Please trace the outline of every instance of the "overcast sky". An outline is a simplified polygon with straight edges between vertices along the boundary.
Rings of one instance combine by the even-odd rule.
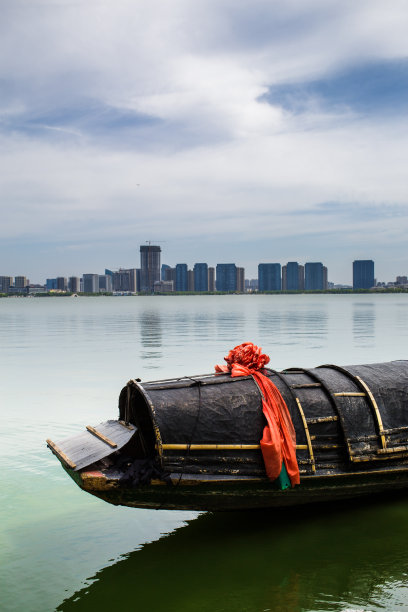
[[[105,268],[140,267],[139,246],[148,240],[162,245],[162,263],[235,263],[246,268],[246,278],[256,277],[259,262],[322,261],[328,268],[330,281],[351,283],[353,259],[375,259],[375,276],[380,280],[394,280],[396,275],[408,275],[408,5],[407,1],[347,0],[0,0],[1,13],[0,28],[0,275],[27,275],[32,282],[44,282],[47,277],[103,273]]]

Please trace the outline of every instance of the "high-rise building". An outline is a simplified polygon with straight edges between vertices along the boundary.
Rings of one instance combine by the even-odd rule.
[[[0,276],[0,293],[8,293],[11,286],[12,286],[13,282],[13,277],[7,276]]]
[[[207,292],[209,289],[209,276],[208,267],[207,263],[196,263],[194,266],[194,290],[197,292]]]
[[[110,293],[113,291],[113,279],[112,275],[108,274],[104,274],[106,275],[99,275],[99,292]]]
[[[353,263],[353,289],[371,289],[374,285],[374,260],[355,260]]]
[[[172,267],[166,264],[162,264],[161,267],[161,280],[166,280],[166,271],[170,269]]]
[[[305,291],[320,290],[324,290],[324,268],[322,262],[307,262],[305,265]]]
[[[128,269],[119,268],[119,273],[123,275],[127,275],[128,279],[128,283],[129,289],[127,290],[135,294],[137,291],[137,269],[134,268]]]
[[[137,289],[137,269],[119,269],[119,271],[113,272],[112,281],[112,287],[113,291],[125,292],[129,292],[136,293]]]
[[[237,269],[235,264],[217,264],[216,269],[216,290],[224,292],[235,292],[237,289]]]
[[[175,288],[176,280],[176,268],[168,267],[164,270],[164,279],[162,280],[169,281],[173,281],[174,286]]]
[[[299,290],[302,291],[305,289],[305,270],[303,265],[299,265],[298,270],[298,276]]]
[[[184,292],[188,291],[188,268],[187,264],[182,263],[180,264],[176,264],[176,277],[175,289],[178,293],[179,291]]]
[[[284,266],[282,268],[282,290],[292,291],[296,291],[303,290],[305,286],[304,283],[304,266],[298,264],[298,262],[289,262]]]
[[[211,292],[215,292],[216,289],[215,284],[215,268],[213,267],[209,267],[208,270],[208,290]]]
[[[153,293],[154,289],[154,284],[156,281],[160,281],[161,263],[160,261],[161,257],[161,248],[158,246],[147,244],[149,245],[141,245],[140,248],[141,265],[140,272],[140,290],[143,292]]]
[[[112,277],[112,290],[120,292],[130,292],[130,281],[129,276],[126,272],[114,271]]]
[[[189,269],[188,272],[188,291],[194,292],[195,291],[194,276],[194,271]]]
[[[111,283],[110,283],[112,288],[111,291],[113,291],[113,278],[114,272],[112,270],[108,269],[105,268],[105,275],[110,276],[111,278]]]
[[[99,275],[97,274],[83,274],[83,292],[86,293],[99,293]]]
[[[282,289],[281,270],[281,264],[277,263],[262,263],[258,265],[258,285],[259,291],[279,291]]]
[[[53,279],[46,279],[46,290],[47,292],[52,291],[57,289],[57,279],[55,278],[51,278]]]
[[[80,291],[80,278],[78,277],[70,277],[68,280],[68,288],[71,293],[79,293]]]
[[[57,290],[60,291],[66,291],[67,289],[67,279],[64,277],[57,277],[56,281],[57,283]]]
[[[236,290],[240,293],[244,293],[245,291],[245,269],[241,267],[237,267],[236,269],[237,273],[237,277]]]
[[[24,276],[16,276],[14,280],[14,286],[15,288],[19,288],[21,289],[27,287],[29,283],[28,279]]]

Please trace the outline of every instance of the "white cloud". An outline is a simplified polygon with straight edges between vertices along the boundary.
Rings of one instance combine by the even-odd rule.
[[[271,85],[320,79],[356,65],[408,57],[408,42],[405,30],[408,8],[405,2],[394,1],[392,10],[381,1],[291,1],[272,3],[265,1],[129,1],[48,2],[4,2],[0,41],[0,81],[6,90],[0,110],[0,205],[4,211],[0,235],[4,239],[25,237],[42,244],[56,237],[63,242],[137,237],[143,241],[156,232],[170,237],[166,249],[171,252],[172,242],[197,236],[195,251],[190,247],[185,259],[193,262],[199,239],[206,243],[209,235],[222,236],[232,257],[238,258],[243,242],[256,251],[260,240],[283,235],[295,253],[301,237],[317,248],[321,234],[322,259],[330,260],[329,245],[323,239],[327,219],[318,205],[326,201],[376,208],[393,205],[393,210],[406,210],[407,123],[404,116],[363,117],[347,108],[324,108],[312,99],[302,114],[295,115],[279,106],[260,101]],[[351,245],[357,232],[371,241],[374,257],[383,244],[402,241],[408,218],[397,214],[369,221],[362,215],[340,214],[331,216],[332,245],[340,244],[346,234]],[[296,218],[297,210],[312,213]]]

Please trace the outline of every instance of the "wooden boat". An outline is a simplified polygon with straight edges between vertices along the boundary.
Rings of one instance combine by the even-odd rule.
[[[348,366],[325,365],[311,369],[295,368],[279,372],[268,369],[263,371],[279,389],[289,409],[296,432],[296,454],[300,472],[300,486],[283,490],[267,479],[259,443],[265,423],[258,389],[251,376],[233,378],[228,374],[212,374],[142,383],[139,379],[131,380],[121,392],[119,399],[119,418],[87,429],[81,435],[54,443],[47,439],[47,444],[69,474],[82,489],[112,504],[148,508],[210,510],[255,509],[352,498],[408,488],[408,361],[394,361],[389,363]]]

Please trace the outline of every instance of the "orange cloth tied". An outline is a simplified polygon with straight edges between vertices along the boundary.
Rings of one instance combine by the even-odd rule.
[[[282,396],[277,388],[270,379],[259,371],[270,361],[270,357],[262,353],[262,349],[249,342],[245,342],[231,350],[228,355],[224,358],[228,365],[215,365],[215,372],[230,372],[232,377],[243,376],[252,376],[262,395],[262,401],[263,413],[267,421],[260,444],[268,478],[273,481],[278,478],[282,468],[282,462],[284,462],[292,487],[300,483],[299,469],[296,458],[296,435],[288,409]]]

